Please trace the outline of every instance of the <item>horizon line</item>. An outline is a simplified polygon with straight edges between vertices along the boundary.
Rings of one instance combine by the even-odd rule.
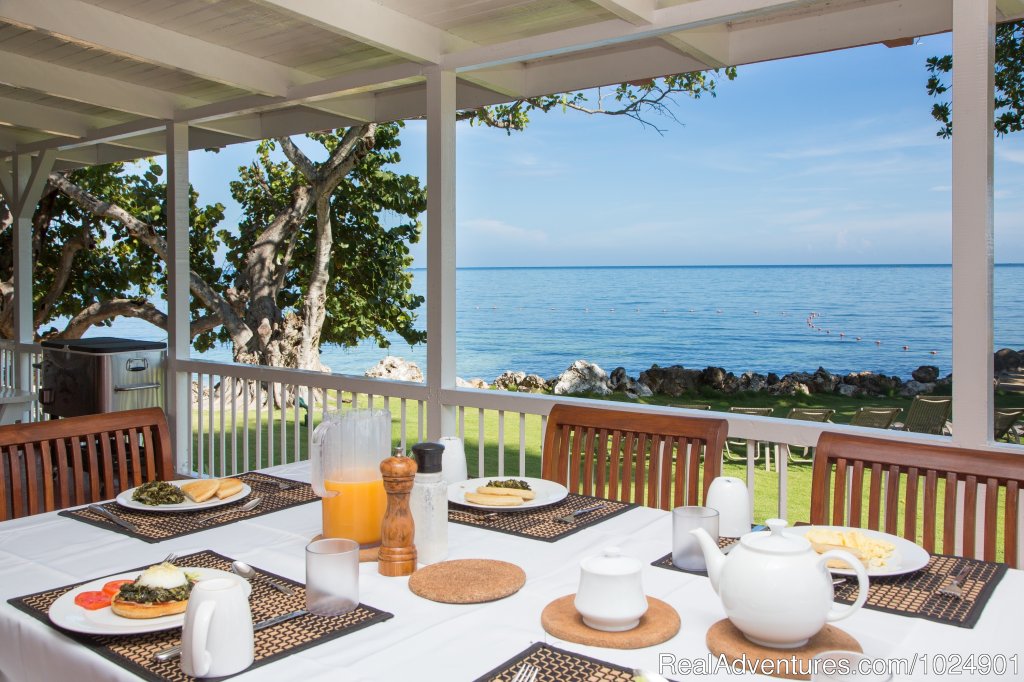
[[[492,265],[456,266],[456,270],[503,270],[526,269],[669,269],[690,268],[699,269],[722,268],[859,268],[882,267],[951,267],[952,263],[876,263],[854,264],[829,264],[711,264],[646,265]],[[1021,262],[993,263],[994,266],[1024,266]],[[409,270],[427,270],[425,266],[410,267]]]

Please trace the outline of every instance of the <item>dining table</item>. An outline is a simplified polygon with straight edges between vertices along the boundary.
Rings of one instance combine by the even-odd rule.
[[[722,605],[707,577],[650,565],[671,550],[671,513],[639,506],[549,543],[474,526],[448,523],[448,559],[493,559],[517,564],[527,575],[523,588],[503,599],[479,604],[448,604],[427,600],[410,591],[407,577],[383,577],[373,561],[360,564],[359,596],[362,602],[390,613],[393,617],[238,675],[237,680],[475,680],[538,642],[629,668],[661,671],[667,679],[736,679],[727,669],[701,677],[680,674],[682,667],[710,657],[704,637],[711,626],[725,617]],[[60,631],[9,604],[11,598],[121,572],[161,561],[171,550],[181,555],[208,549],[300,583],[304,578],[304,547],[322,531],[321,504],[317,501],[152,544],[51,512],[0,523],[0,679],[7,681],[68,680],[83,682],[139,679]],[[870,657],[917,662],[914,673],[896,679],[976,679],[982,676],[948,670],[951,655],[989,654],[1009,662],[1001,674],[992,673],[984,679],[1024,679],[1024,638],[1019,634],[1024,611],[1024,571],[1011,569],[1002,577],[974,627],[966,628],[864,608],[836,625],[854,637]],[[674,607],[682,624],[677,634],[664,643],[640,649],[616,649],[582,645],[554,638],[542,628],[541,613],[553,600],[577,592],[581,560],[613,546],[643,562],[642,582],[645,593]],[[262,470],[278,477],[309,481],[309,462],[296,462]],[[926,675],[924,664],[934,664]]]

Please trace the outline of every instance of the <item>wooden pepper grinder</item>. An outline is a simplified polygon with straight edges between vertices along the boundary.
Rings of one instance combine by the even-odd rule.
[[[414,542],[414,522],[409,506],[409,496],[412,489],[417,468],[416,461],[412,458],[402,456],[400,449],[396,455],[383,460],[380,465],[384,488],[387,494],[387,506],[382,522],[382,543],[379,549],[378,568],[380,574],[391,577],[409,575],[415,571],[417,566],[417,554]]]

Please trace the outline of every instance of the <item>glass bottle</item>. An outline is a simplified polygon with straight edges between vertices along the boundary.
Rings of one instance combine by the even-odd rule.
[[[418,443],[411,448],[417,463],[417,469],[410,498],[410,506],[415,526],[415,542],[419,564],[428,565],[446,559],[448,551],[448,542],[447,515],[448,507],[447,484],[442,476],[442,457],[445,447],[436,443]]]

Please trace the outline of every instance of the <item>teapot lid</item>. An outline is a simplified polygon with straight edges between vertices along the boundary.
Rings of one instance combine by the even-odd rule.
[[[622,555],[620,547],[606,547],[602,554],[585,558],[581,563],[581,569],[591,573],[601,575],[629,575],[640,572],[642,565],[638,559]]]
[[[776,554],[795,554],[805,552],[812,548],[809,541],[801,535],[785,533],[788,522],[782,519],[769,519],[764,522],[769,528],[768,532],[749,533],[741,538],[741,544],[753,550]]]

